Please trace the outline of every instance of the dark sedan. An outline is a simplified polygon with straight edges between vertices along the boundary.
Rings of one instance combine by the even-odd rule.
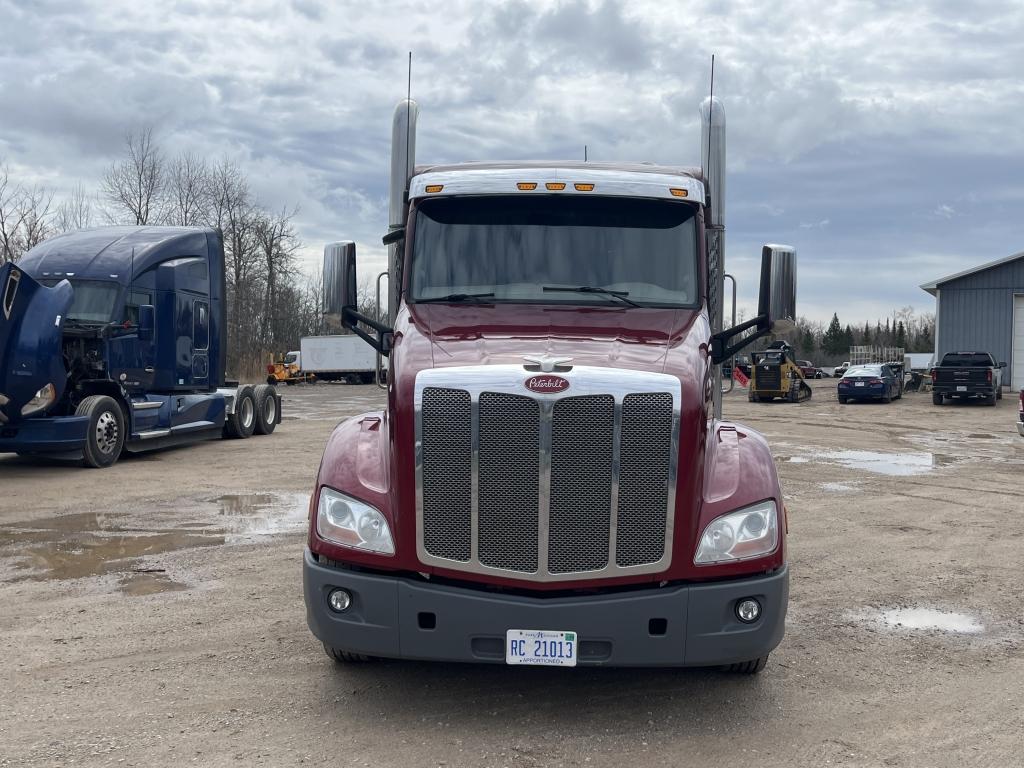
[[[837,394],[840,404],[852,400],[880,400],[885,404],[902,397],[902,388],[897,374],[890,365],[861,365],[850,367],[838,382]]]

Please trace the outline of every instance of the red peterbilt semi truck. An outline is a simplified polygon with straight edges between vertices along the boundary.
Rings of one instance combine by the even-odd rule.
[[[304,592],[309,627],[335,661],[348,662],[378,657],[533,665],[722,666],[739,672],[758,673],[783,636],[788,597],[785,509],[769,446],[758,432],[721,418],[721,363],[754,338],[790,327],[795,314],[795,251],[785,245],[763,247],[758,317],[723,329],[725,114],[711,98],[702,105],[702,168],[563,162],[415,166],[416,103],[406,100],[395,109],[392,146],[388,323],[361,315],[356,308],[355,244],[335,243],[325,248],[326,311],[389,358],[386,409],[349,419],[336,427],[325,449],[311,503],[308,545],[304,554]]]

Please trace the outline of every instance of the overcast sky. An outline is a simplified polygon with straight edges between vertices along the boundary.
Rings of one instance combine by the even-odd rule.
[[[906,305],[932,312],[932,300],[918,284],[1024,249],[1024,3],[980,0],[840,0],[538,1],[354,2],[280,1],[141,2],[137,0],[0,0],[0,157],[18,180],[43,182],[64,194],[78,182],[91,189],[121,148],[125,130],[152,123],[164,148],[236,158],[248,172],[260,200],[270,208],[297,204],[305,261],[315,266],[326,241],[356,239],[364,275],[378,270],[387,220],[386,188],[392,108],[405,92],[407,51],[414,51],[413,95],[420,105],[418,162],[502,159],[580,159],[587,143],[591,159],[697,164],[700,156],[697,105],[708,89],[710,54],[717,53],[715,87],[728,115],[727,266],[740,280],[741,304],[753,306],[760,243],[789,242],[799,250],[799,312],[815,320],[865,321]]]

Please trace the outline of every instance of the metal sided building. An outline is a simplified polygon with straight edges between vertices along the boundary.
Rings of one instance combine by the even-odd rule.
[[[986,264],[921,285],[922,289],[936,297],[936,360],[949,351],[989,351],[998,361],[1008,363],[1002,382],[1016,388],[1024,388],[1024,251]]]

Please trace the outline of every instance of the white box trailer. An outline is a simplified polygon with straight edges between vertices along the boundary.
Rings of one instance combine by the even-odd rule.
[[[340,335],[305,337],[300,340],[301,368],[303,373],[312,374],[320,381],[344,381],[348,383],[373,383],[378,353],[355,334]],[[382,363],[386,366],[386,357]]]

